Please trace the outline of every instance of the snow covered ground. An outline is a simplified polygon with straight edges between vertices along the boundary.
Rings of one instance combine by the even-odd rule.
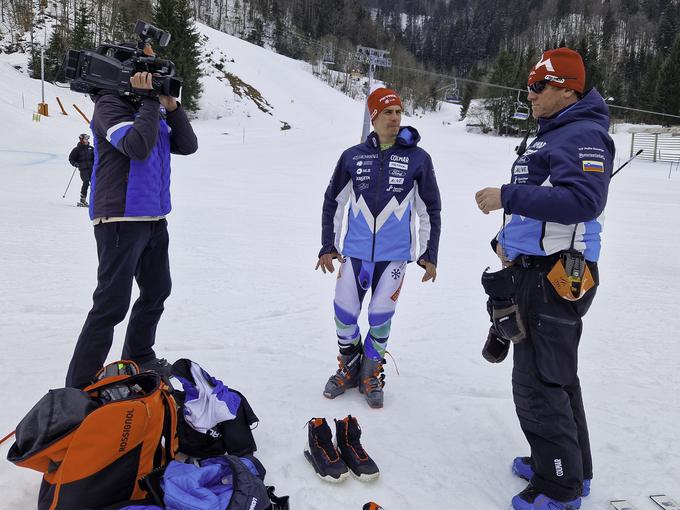
[[[334,277],[313,271],[319,246],[322,196],[340,151],[359,141],[363,107],[315,79],[301,64],[203,27],[212,48],[227,55],[226,69],[257,88],[273,108],[269,116],[213,77],[205,79],[204,109],[194,125],[201,145],[196,156],[173,158],[173,211],[169,217],[173,290],[157,332],[158,354],[171,360],[186,356],[247,395],[262,423],[254,433],[270,484],[291,497],[292,509],[357,509],[371,499],[390,509],[504,509],[525,484],[510,473],[511,458],[529,453],[514,412],[510,384],[511,361],[491,366],[479,355],[489,327],[479,277],[485,267],[499,264],[487,242],[502,222],[499,212],[485,217],[476,208],[473,196],[479,188],[506,182],[517,140],[466,133],[452,106],[424,117],[403,119],[418,128],[435,164],[443,200],[443,226],[437,283],[420,284],[421,270],[411,264],[393,325],[390,347],[401,373],[388,361],[385,409],[372,411],[356,391],[330,402],[320,392],[335,367],[336,350],[332,304]],[[655,508],[646,495],[666,492],[680,499],[680,392],[677,289],[680,285],[680,172],[670,175],[667,164],[635,162],[611,182],[597,299],[585,320],[580,367],[596,469],[592,490],[582,509],[608,508],[608,499],[629,498],[639,510]],[[49,85],[45,92],[52,116],[32,123],[31,110],[40,100],[40,85],[14,69],[17,57],[0,56],[0,379],[4,411],[0,415],[0,436],[10,431],[47,389],[61,386],[72,350],[91,302],[96,273],[95,243],[86,210],[74,207],[80,182],[76,175],[64,200],[64,190],[72,171],[66,156],[87,126],[70,105],[75,103],[91,115],[89,99]],[[338,486],[320,482],[301,454],[310,417],[340,418],[351,412],[362,424],[364,445],[383,471],[379,481],[366,485],[352,479]],[[1,509],[34,509],[40,475],[2,461],[0,468]],[[615,134],[620,160],[628,158],[630,135]],[[125,329],[120,325],[110,360],[118,358]],[[70,116],[58,114],[54,96],[60,95]],[[290,123],[292,130],[280,131],[281,121]]]

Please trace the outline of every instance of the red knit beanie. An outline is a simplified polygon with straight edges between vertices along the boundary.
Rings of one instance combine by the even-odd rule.
[[[585,86],[585,69],[583,61],[579,53],[571,49],[562,47],[544,52],[540,61],[531,70],[528,77],[527,86],[539,81],[547,80],[549,84],[555,87],[571,89],[583,94]]]
[[[396,105],[402,107],[401,101],[396,91],[386,88],[378,88],[371,93],[368,98],[367,103],[371,121],[373,121],[378,114],[388,107]]]

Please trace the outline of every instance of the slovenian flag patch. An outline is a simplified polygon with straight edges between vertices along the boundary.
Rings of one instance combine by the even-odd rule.
[[[582,163],[582,168],[584,172],[600,172],[600,173],[604,172],[604,162],[600,161],[584,160]]]

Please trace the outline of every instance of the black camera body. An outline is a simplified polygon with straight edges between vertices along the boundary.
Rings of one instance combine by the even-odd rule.
[[[140,20],[136,24],[134,30],[140,40],[136,43],[125,43],[121,45],[109,44],[102,44],[95,51],[81,50],[69,50],[65,56],[64,67],[65,76],[69,80],[71,90],[82,93],[95,94],[105,91],[113,91],[123,96],[142,97],[164,95],[178,98],[181,93],[182,79],[175,76],[175,66],[172,61],[144,54],[145,43],[152,41],[162,47],[167,45],[172,37],[169,33]],[[154,90],[144,91],[132,88],[129,78],[138,72],[148,72],[153,74],[152,85]]]

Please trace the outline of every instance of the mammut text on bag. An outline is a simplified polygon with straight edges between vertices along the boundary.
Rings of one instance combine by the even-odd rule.
[[[145,499],[146,493],[138,486],[138,480],[156,468],[164,465],[173,459],[177,448],[176,429],[176,404],[159,375],[152,372],[137,373],[138,367],[130,362],[118,362],[112,365],[132,366],[132,370],[116,371],[122,375],[107,376],[106,366],[102,372],[105,377],[81,391],[71,388],[51,390],[33,408],[17,426],[15,443],[8,452],[8,460],[19,466],[36,470],[44,474],[38,500],[38,510],[72,510],[80,508],[100,508],[120,501]]]

